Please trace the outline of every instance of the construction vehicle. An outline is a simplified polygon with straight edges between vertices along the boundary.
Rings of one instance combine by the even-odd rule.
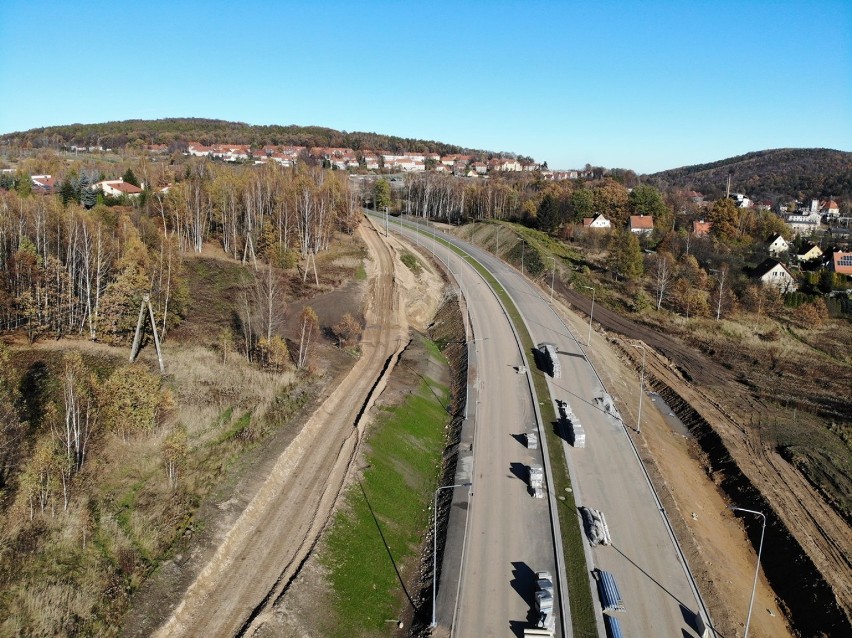
[[[545,496],[544,477],[543,468],[539,465],[533,464],[529,466],[529,489],[532,495],[536,498],[542,498]]]

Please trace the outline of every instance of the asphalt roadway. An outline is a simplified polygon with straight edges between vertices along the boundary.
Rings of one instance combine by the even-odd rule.
[[[496,297],[471,266],[420,233],[418,241],[447,261],[467,300],[475,341],[470,344],[475,362],[473,385],[469,393],[470,406],[475,407],[472,472],[473,487],[465,518],[466,530],[459,572],[445,566],[439,588],[438,627],[434,635],[473,636],[522,636],[524,627],[531,627],[535,570],[547,569],[555,575],[556,558],[547,499],[533,499],[526,490],[524,467],[533,459],[533,451],[526,449],[519,434],[535,425],[535,413],[525,376],[515,370],[523,357]],[[574,448],[564,441],[576,503],[603,511],[614,543],[609,546],[587,547],[587,567],[611,571],[622,595],[625,611],[615,613],[626,636],[697,636],[695,615],[702,606],[667,522],[628,436],[620,418],[605,411],[600,402],[605,390],[581,346],[539,291],[515,269],[486,252],[454,238],[442,236],[478,259],[512,296],[535,343],[550,342],[558,346],[562,377],[549,382],[552,399],[566,400],[586,431],[586,448]],[[457,535],[448,535],[447,558],[453,557]],[[457,589],[457,602],[450,612],[451,590]],[[595,598],[597,590],[589,574]]]

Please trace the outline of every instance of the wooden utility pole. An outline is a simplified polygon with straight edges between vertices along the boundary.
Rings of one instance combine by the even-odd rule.
[[[144,294],[141,302],[139,315],[130,357],[130,363],[134,362],[138,354],[141,342],[142,328],[145,312],[145,307],[147,306],[150,322],[153,333],[156,351],[159,365],[161,373],[165,373],[163,360],[155,318],[148,294]]]

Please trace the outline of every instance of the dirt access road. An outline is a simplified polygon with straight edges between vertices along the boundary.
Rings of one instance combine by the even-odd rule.
[[[361,344],[362,355],[345,379],[311,417],[297,436],[277,460],[273,470],[231,529],[221,540],[213,556],[196,577],[165,623],[154,634],[159,637],[252,635],[270,613],[269,606],[282,594],[309,554],[328,520],[342,488],[361,439],[363,416],[380,392],[407,340],[407,325],[396,280],[394,255],[371,224],[365,223],[358,230],[372,257],[367,262],[368,285],[365,336]]]
[[[734,465],[722,466],[718,459],[709,459],[707,470],[716,483],[738,490],[743,497],[755,499],[757,509],[767,511],[768,519],[764,565],[779,595],[795,608],[791,610],[797,625],[807,633],[820,631],[820,621],[805,611],[816,604],[825,610],[825,597],[811,584],[804,586],[806,564],[789,552],[793,546],[785,537],[790,532],[832,591],[839,609],[833,612],[833,618],[852,618],[852,530],[802,475],[782,458],[770,444],[760,439],[757,429],[748,427],[748,416],[762,411],[760,401],[735,379],[733,373],[702,353],[669,336],[629,320],[597,304],[594,309],[594,321],[607,331],[616,332],[631,339],[638,339],[650,346],[647,371],[649,384],[656,389],[671,388],[705,424],[710,424],[725,448],[718,452],[723,459],[729,456]],[[559,281],[556,289],[570,305],[586,314],[590,311],[591,300]],[[718,589],[727,587],[730,579],[710,568],[708,575]],[[623,351],[638,369],[641,351],[624,345]],[[740,472],[761,495],[753,497],[753,490],[734,477],[732,470]],[[701,547],[710,548],[713,543],[712,536],[696,540]],[[690,517],[685,519],[691,535],[698,536]],[[678,481],[673,475],[669,483],[670,488]],[[759,525],[752,528],[759,534]]]

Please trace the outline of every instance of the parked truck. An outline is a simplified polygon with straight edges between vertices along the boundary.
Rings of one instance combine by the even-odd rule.
[[[542,498],[545,496],[544,477],[543,469],[539,464],[531,464],[528,471],[529,477],[529,488],[532,495],[536,498]]]

